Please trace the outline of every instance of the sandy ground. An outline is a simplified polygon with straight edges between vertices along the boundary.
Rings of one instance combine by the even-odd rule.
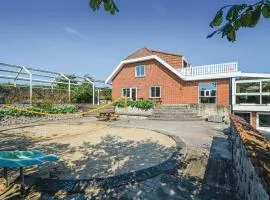
[[[115,131],[122,137],[106,137],[106,127],[96,131],[105,134],[102,143],[92,143],[91,149],[97,144],[102,151],[96,153],[103,156],[98,156],[103,162],[97,165],[98,161],[91,160],[92,163],[96,161],[96,166],[102,168],[102,165],[106,166],[107,155],[103,151],[108,152],[112,155],[111,158],[118,158],[114,155],[119,155],[122,161],[120,164],[124,170],[127,162],[131,167],[133,158],[140,165],[160,157],[160,152],[166,155],[170,148],[165,140],[157,140],[158,135],[140,140],[131,140],[125,135],[124,130],[134,130],[133,133],[142,128],[150,131],[146,131],[144,135],[151,135],[152,131],[165,132],[181,138],[187,144],[187,151],[180,165],[175,169],[159,175],[159,176],[140,182],[131,183],[117,187],[107,188],[92,188],[84,193],[79,193],[71,194],[64,191],[53,193],[46,193],[33,190],[29,192],[26,196],[18,199],[42,199],[46,200],[55,199],[136,199],[185,199],[189,200],[194,199],[200,200],[213,199],[225,200],[230,199],[235,199],[232,181],[229,146],[224,130],[229,125],[201,122],[183,122],[179,121],[175,122],[165,121],[143,120],[120,120],[116,123],[111,125],[111,132]],[[10,147],[14,148],[14,144],[19,145],[23,143],[19,148],[32,147],[42,146],[48,152],[52,152],[56,151],[63,155],[71,155],[72,150],[71,146],[79,143],[76,139],[68,144],[56,137],[53,142],[44,140],[35,142],[31,139],[14,138],[10,139],[10,137],[4,138],[0,138],[0,146]],[[150,147],[148,153],[144,151],[135,152],[136,149],[144,149],[145,146]],[[61,173],[55,168],[55,174],[49,173],[52,177]],[[118,173],[118,169],[110,168],[112,173]],[[17,199],[18,195],[14,195],[14,191],[19,191],[12,188],[11,192]],[[126,153],[130,155],[129,161],[125,160]],[[79,147],[89,150],[89,147],[85,148],[80,143]],[[143,155],[138,161],[136,155]],[[79,119],[85,122],[89,119]],[[80,170],[75,173],[80,176]],[[124,150],[123,146],[130,146]],[[40,168],[39,171],[47,171]],[[83,139],[87,138],[85,133]],[[70,174],[75,171],[71,169]],[[152,152],[157,152],[157,154],[152,154]],[[91,166],[87,164],[86,168]],[[83,164],[74,162],[79,165]],[[109,163],[113,163],[111,159]],[[54,142],[57,144],[55,147]]]
[[[60,159],[57,163],[47,163],[39,167],[28,169],[26,173],[41,177],[63,179],[84,179],[96,177],[103,177],[117,175],[150,167],[158,164],[168,159],[172,154],[176,146],[175,141],[164,135],[153,131],[135,128],[110,127],[111,124],[90,122],[60,122],[56,123],[44,123],[7,130],[0,132],[7,138],[11,137],[24,138],[35,140],[29,145],[25,144],[24,149],[39,149],[49,153],[59,155]]]

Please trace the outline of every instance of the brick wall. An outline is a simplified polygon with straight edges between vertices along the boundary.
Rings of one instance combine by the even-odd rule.
[[[256,117],[257,112],[252,112],[251,117],[251,122],[252,124],[251,125],[255,128],[257,128],[257,124],[256,121],[257,115]]]
[[[198,81],[184,81],[182,80],[155,60],[146,61],[137,63],[126,64],[122,69],[115,77],[112,81],[112,95],[113,99],[121,98],[122,88],[127,88],[134,87],[138,89],[137,98],[149,99],[149,91],[151,86],[161,86],[161,99],[163,104],[198,104]],[[218,80],[210,80],[211,82],[216,81],[217,85],[217,105],[229,105],[229,89],[230,79],[220,79]],[[145,76],[139,78],[135,76],[135,65],[145,65]],[[202,82],[210,82],[205,80]]]
[[[180,69],[178,68],[182,67],[182,56],[172,54],[162,53],[164,52],[153,51],[152,49],[153,54],[157,55],[158,56],[169,64],[176,69]]]

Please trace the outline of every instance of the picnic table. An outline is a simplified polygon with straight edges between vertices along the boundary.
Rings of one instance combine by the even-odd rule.
[[[104,120],[108,121],[117,120],[118,116],[119,117],[118,113],[117,115],[114,110],[101,110],[100,112],[99,110],[99,115],[97,116],[98,120]]]

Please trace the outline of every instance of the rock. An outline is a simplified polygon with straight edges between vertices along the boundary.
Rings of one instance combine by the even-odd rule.
[[[0,194],[5,191],[7,187],[6,186],[6,180],[4,178],[0,178]]]

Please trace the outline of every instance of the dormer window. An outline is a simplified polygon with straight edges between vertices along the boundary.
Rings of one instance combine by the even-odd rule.
[[[141,77],[145,76],[145,66],[143,65],[138,65],[140,66],[136,66],[135,71],[135,76],[137,77]]]

